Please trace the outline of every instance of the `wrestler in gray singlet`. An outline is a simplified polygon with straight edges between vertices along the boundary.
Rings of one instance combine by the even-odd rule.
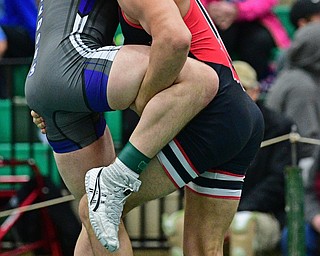
[[[110,111],[106,98],[107,82],[112,62],[120,47],[113,46],[113,37],[118,24],[118,6],[116,0],[41,0],[39,4],[39,10],[36,37],[35,54],[26,82],[25,91],[28,105],[46,120],[47,138],[54,151],[58,153],[68,152],[82,148],[90,144],[103,135],[105,127],[105,121],[101,112]]]

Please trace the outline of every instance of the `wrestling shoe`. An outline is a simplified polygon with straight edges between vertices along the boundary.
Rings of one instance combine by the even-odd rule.
[[[89,217],[91,224],[96,236],[103,246],[111,252],[116,251],[119,247],[118,231],[124,204],[126,200],[132,192],[138,192],[141,182],[138,178],[138,174],[128,168],[117,158],[114,163],[107,167],[94,168],[88,171],[85,177],[85,186],[88,199],[89,213]]]

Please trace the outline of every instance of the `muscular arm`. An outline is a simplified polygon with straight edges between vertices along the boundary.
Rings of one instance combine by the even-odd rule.
[[[187,58],[191,41],[191,35],[182,18],[182,14],[173,0],[119,0],[120,6],[130,21],[141,25],[152,37],[152,41],[149,64],[148,68],[136,100],[136,107],[140,112],[149,100],[157,93],[172,85],[177,78]],[[186,10],[190,7],[188,2],[187,5],[182,6],[182,9]]]

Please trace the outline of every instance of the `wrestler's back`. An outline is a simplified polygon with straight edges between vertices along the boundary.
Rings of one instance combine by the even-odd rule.
[[[26,95],[29,106],[35,110],[41,107],[47,108],[56,106],[56,100],[57,92],[60,92],[59,99],[62,109],[68,110],[68,103],[73,99],[81,101],[83,96],[81,90],[73,90],[72,95],[68,95],[68,91],[63,88],[69,85],[80,83],[78,74],[83,67],[86,58],[78,52],[74,45],[77,40],[92,49],[96,49],[102,46],[113,44],[113,38],[115,30],[118,24],[118,6],[115,0],[106,1],[102,0],[45,0],[40,1],[36,37],[35,54],[26,83]]]

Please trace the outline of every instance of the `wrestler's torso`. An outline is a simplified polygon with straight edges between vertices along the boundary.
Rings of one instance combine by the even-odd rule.
[[[65,39],[69,37],[73,33],[81,32],[81,37],[87,37],[91,40],[95,40],[103,45],[108,45],[112,44],[114,34],[114,30],[118,23],[118,14],[117,10],[118,6],[116,0],[110,0],[106,1],[102,0],[53,0],[44,0],[40,2],[39,9],[39,16],[44,17],[38,21],[38,27],[37,31],[40,31],[45,34],[45,40],[51,41],[54,43],[60,44]],[[49,43],[45,43],[45,45],[49,45]]]
[[[190,6],[183,18],[192,35],[192,38],[190,52],[190,56],[202,61],[215,63],[230,67],[231,63],[229,56],[213,23],[207,14],[204,8],[199,0],[190,0]],[[150,45],[152,41],[151,36],[142,29],[142,27],[135,23],[122,12],[120,16],[120,23],[125,40],[125,44],[139,44]],[[179,0],[180,2],[184,0]]]
[[[99,48],[102,45],[109,45],[113,44],[113,36],[118,23],[118,6],[116,0],[73,0],[69,1],[63,0],[41,0],[39,6],[38,20],[36,38],[36,50],[41,52],[37,61],[47,63],[48,59],[41,56],[54,56],[59,55],[58,49],[68,55],[70,49],[66,46],[71,40],[71,43],[85,44],[91,47]],[[39,56],[36,54],[35,59]]]

